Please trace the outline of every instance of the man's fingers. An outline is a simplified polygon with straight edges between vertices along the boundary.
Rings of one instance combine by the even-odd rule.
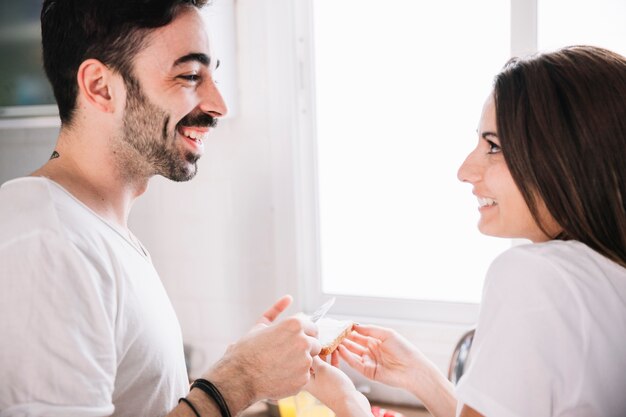
[[[331,353],[331,365],[338,368],[339,366],[339,352],[336,350]]]
[[[317,339],[313,337],[311,341],[311,345],[309,351],[311,356],[314,358],[320,354],[322,347],[320,343]]]
[[[263,324],[267,325],[273,322],[283,311],[289,307],[293,300],[290,295],[285,295],[275,302],[273,306],[264,313],[257,323],[258,324]]]
[[[312,337],[317,338],[318,334],[318,326],[307,318],[305,319],[301,319],[302,327],[303,332],[308,336]]]

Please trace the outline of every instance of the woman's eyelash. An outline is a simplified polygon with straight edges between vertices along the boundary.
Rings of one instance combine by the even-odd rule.
[[[493,142],[489,140],[487,140],[487,142],[489,146],[489,154],[492,154],[500,152],[501,150],[500,146]]]

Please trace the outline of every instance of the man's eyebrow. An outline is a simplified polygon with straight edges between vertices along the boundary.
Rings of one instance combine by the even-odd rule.
[[[175,67],[183,64],[189,62],[194,62],[192,61],[198,62],[206,66],[209,66],[211,62],[211,58],[207,55],[203,53],[190,53],[177,59],[176,60],[173,65]]]

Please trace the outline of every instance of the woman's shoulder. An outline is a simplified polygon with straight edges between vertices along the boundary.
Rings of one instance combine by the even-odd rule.
[[[544,243],[527,244],[515,246],[502,253],[494,260],[489,269],[486,280],[485,287],[496,285],[511,288],[517,288],[521,291],[535,290],[539,287],[556,291],[570,291],[583,288],[587,290],[591,287],[612,289],[626,295],[626,269],[578,241],[566,241],[555,240]]]
[[[553,240],[548,242],[538,243],[532,243],[514,246],[504,252],[494,260],[494,264],[500,263],[509,264],[535,265],[539,264],[557,269],[569,271],[576,271],[594,269],[605,269],[609,271],[613,270],[615,274],[626,274],[626,269],[597,252],[583,243],[578,241],[572,240],[565,241],[561,240]]]

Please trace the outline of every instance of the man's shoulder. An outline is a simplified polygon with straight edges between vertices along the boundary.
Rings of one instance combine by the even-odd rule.
[[[6,244],[12,241],[36,238],[44,240],[48,237],[70,241],[87,237],[94,232],[93,224],[97,224],[92,214],[66,191],[49,179],[38,177],[24,177],[5,182],[0,189],[0,242]]]
[[[40,232],[50,232],[59,228],[60,224],[57,213],[55,199],[47,183],[39,178],[26,177],[14,179],[5,183],[0,188],[0,236],[2,242],[6,242],[16,237],[21,237]]]

